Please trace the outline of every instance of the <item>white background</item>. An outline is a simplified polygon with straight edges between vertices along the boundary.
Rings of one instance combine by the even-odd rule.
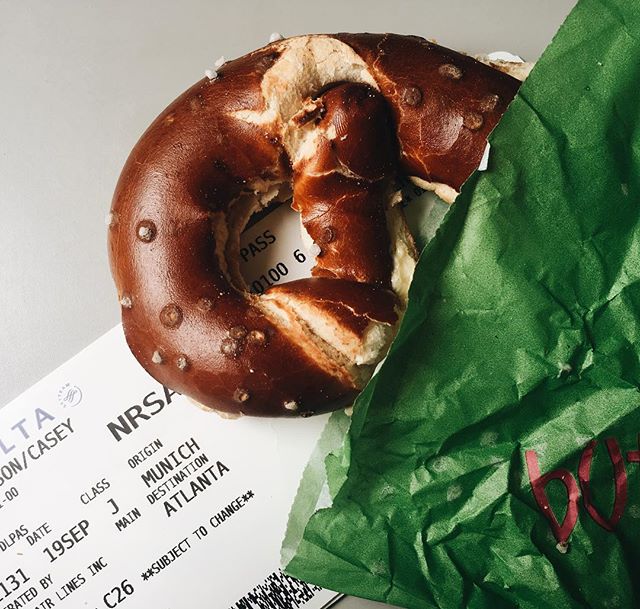
[[[221,54],[230,59],[264,44],[273,30],[288,35],[316,32],[359,31],[410,33],[437,39],[441,44],[474,53],[506,49],[533,61],[538,57],[575,1],[571,0],[422,0],[364,1],[328,0],[308,2],[290,0],[246,1],[55,0],[0,0],[0,378],[2,389],[1,406],[119,322],[119,309],[108,270],[104,219],[118,175],[128,153],[146,126],[168,103],[203,74]],[[348,598],[340,603],[340,609],[370,609],[376,604]]]

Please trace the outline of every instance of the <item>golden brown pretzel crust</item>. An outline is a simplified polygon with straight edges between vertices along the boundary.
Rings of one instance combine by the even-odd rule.
[[[487,138],[517,92],[520,82],[470,57],[442,47],[416,36],[364,34],[340,34],[336,37],[353,47],[369,64],[382,93],[389,102],[397,125],[397,136],[401,152],[401,168],[404,173],[431,182],[443,183],[458,190],[479,164],[483,154]]]
[[[293,208],[301,213],[304,227],[322,252],[313,271],[314,276],[336,278],[391,288],[392,263],[385,205],[396,171],[397,161],[396,142],[388,107],[383,97],[368,85],[349,83],[334,86],[316,100],[315,107],[322,114],[313,125],[325,131],[332,130],[333,139],[320,139],[313,156],[296,164],[293,179]]]
[[[487,138],[516,92],[520,82],[466,56],[444,49],[417,37],[367,34],[341,34],[333,36],[309,36],[280,41],[224,65],[216,80],[202,79],[177,99],[151,125],[130,154],[114,194],[109,239],[111,267],[120,298],[125,335],[133,354],[151,375],[164,384],[216,410],[266,416],[299,415],[330,410],[350,403],[376,363],[365,359],[359,379],[346,359],[317,337],[309,335],[308,321],[293,321],[285,307],[305,306],[341,326],[350,337],[363,340],[371,324],[395,325],[403,308],[400,295],[390,292],[392,270],[388,236],[383,235],[385,207],[397,171],[458,189],[480,162]],[[241,281],[225,261],[234,251],[229,223],[241,227],[254,207],[248,192],[266,195],[271,184],[294,184],[295,202],[311,235],[323,251],[314,274],[322,276],[272,288],[262,300],[243,291]],[[361,62],[358,79],[345,68],[332,68],[335,81],[317,75],[307,83],[311,103],[325,105],[321,112],[287,107],[287,92],[275,114],[269,91],[282,87],[288,55],[308,48],[331,49],[332,62],[337,52],[350,65]],[[328,200],[355,200],[353,225],[341,218],[339,206],[318,215],[323,191]],[[309,156],[291,142],[308,128],[320,133]],[[377,258],[372,257],[371,236],[386,243]],[[357,230],[368,238],[348,238]],[[349,252],[337,241],[347,237]],[[357,85],[343,84],[355,78]]]

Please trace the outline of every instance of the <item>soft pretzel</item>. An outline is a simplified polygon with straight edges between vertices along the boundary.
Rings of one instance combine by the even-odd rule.
[[[404,175],[450,199],[481,161],[487,138],[516,92],[519,82],[501,71],[415,36],[341,34],[302,36],[279,41],[226,64],[185,92],[154,121],[131,153],[119,180],[110,215],[109,243],[112,271],[119,295],[126,338],[135,357],[156,380],[217,411],[267,416],[307,415],[347,405],[367,381],[389,345],[405,307],[416,254],[399,205],[397,178]],[[239,236],[253,212],[273,201],[290,199],[300,215],[305,239],[314,241],[317,256],[313,277],[271,287],[261,297],[249,293],[238,269]]]

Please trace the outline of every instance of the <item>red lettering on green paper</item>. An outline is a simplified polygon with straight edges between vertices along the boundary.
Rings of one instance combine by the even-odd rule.
[[[579,499],[581,494],[585,509],[594,522],[607,531],[612,532],[623,517],[628,499],[628,478],[622,452],[618,441],[614,438],[606,438],[605,444],[613,469],[614,503],[609,517],[604,516],[594,504],[591,485],[591,469],[594,453],[597,446],[597,440],[590,440],[582,451],[578,467],[579,488],[574,475],[567,468],[559,468],[542,475],[540,471],[538,456],[535,450],[525,450],[525,459],[534,498],[544,517],[548,520],[555,539],[562,544],[566,544],[577,523],[579,511]],[[557,480],[564,485],[567,496],[566,512],[562,523],[559,522],[550,504],[546,489],[551,480]],[[640,450],[626,452],[626,460],[630,463],[640,463]]]
[[[543,514],[549,522],[553,533],[558,542],[563,544],[567,542],[577,522],[578,512],[579,489],[574,477],[569,470],[562,468],[541,475],[537,454],[532,450],[527,450],[525,454],[529,477],[534,497]],[[567,492],[567,506],[564,518],[561,525],[554,513],[546,492],[546,487],[553,480],[558,480],[564,485]]]
[[[613,531],[623,515],[627,500],[628,491],[627,476],[623,459],[618,442],[613,438],[609,438],[604,441],[614,469],[614,477],[615,497],[611,517],[607,519],[602,515],[593,504],[590,483],[590,473],[592,460],[597,441],[592,439],[584,449],[579,463],[578,475],[584,504],[591,518],[600,526],[608,531]]]

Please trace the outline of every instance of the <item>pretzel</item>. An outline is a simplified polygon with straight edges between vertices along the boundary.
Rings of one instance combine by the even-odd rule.
[[[482,158],[487,138],[518,89],[519,81],[474,59],[414,36],[359,34],[301,36],[278,41],[222,66],[186,91],[153,122],[132,151],[117,185],[110,215],[109,244],[111,267],[119,295],[125,336],[134,356],[156,380],[207,407],[230,414],[269,416],[305,416],[349,405],[387,351],[403,312],[417,255],[399,204],[398,177],[405,176],[451,200]],[[292,207],[299,212],[304,238],[314,244],[316,256],[312,277],[270,287],[263,295],[250,294],[239,270],[239,237],[253,213],[270,204],[292,199]]]

